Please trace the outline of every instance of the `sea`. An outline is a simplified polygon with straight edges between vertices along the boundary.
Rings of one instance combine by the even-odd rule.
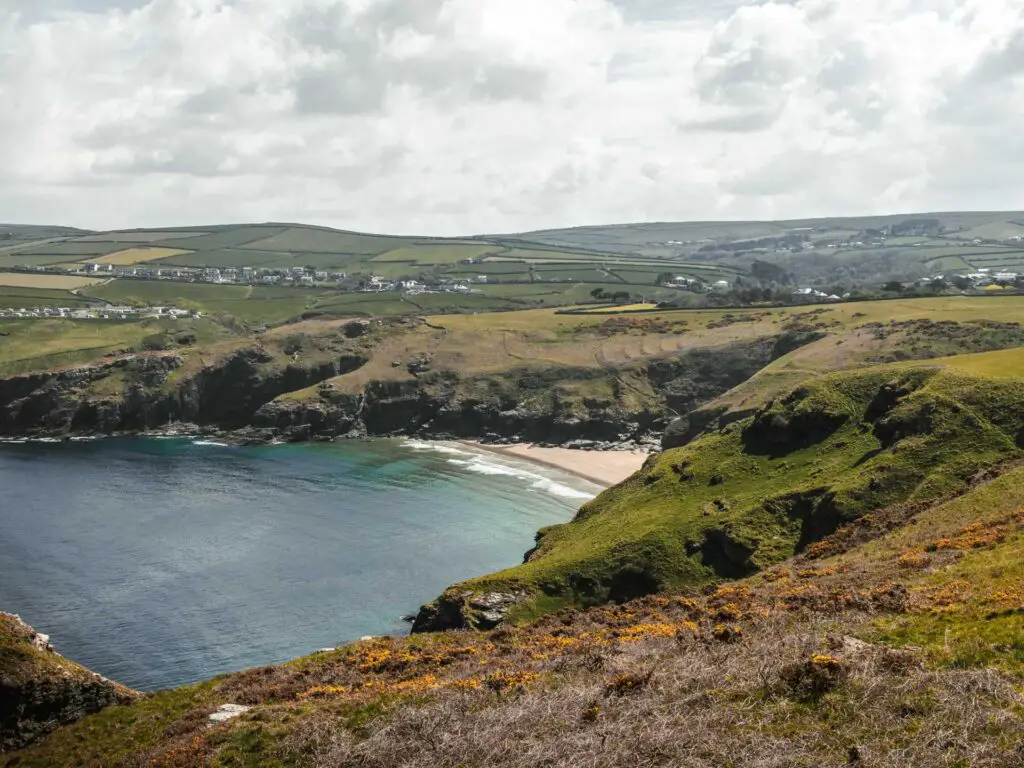
[[[147,691],[183,685],[224,673],[283,661],[367,636],[408,632],[404,619],[454,582],[519,564],[539,528],[571,519],[576,509],[600,489],[568,474],[456,444],[395,440],[241,447],[194,439],[130,439],[64,442],[0,443],[0,610],[16,613],[50,638],[58,652],[113,680]]]

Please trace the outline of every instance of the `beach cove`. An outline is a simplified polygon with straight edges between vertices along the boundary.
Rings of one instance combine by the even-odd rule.
[[[52,637],[56,649],[104,675],[145,691],[185,684],[221,673],[278,662],[372,634],[403,634],[409,627],[401,620],[449,584],[519,563],[541,527],[566,521],[604,486],[527,458],[461,444],[398,440],[349,441],[333,444],[238,447],[207,440],[147,438],[58,443],[0,444],[0,483],[4,489],[0,544],[0,602]]]

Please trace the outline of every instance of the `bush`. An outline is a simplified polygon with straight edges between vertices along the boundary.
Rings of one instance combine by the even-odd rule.
[[[817,699],[838,687],[848,677],[848,671],[839,658],[826,654],[815,654],[809,660],[786,665],[779,673],[780,679],[789,697],[803,701]]]

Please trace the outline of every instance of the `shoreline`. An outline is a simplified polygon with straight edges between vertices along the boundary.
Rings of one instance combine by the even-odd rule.
[[[586,450],[526,443],[499,445],[485,443],[471,439],[406,438],[402,439],[419,439],[428,442],[449,442],[477,451],[562,471],[604,490],[620,483],[640,470],[651,453],[642,449],[624,450]],[[0,445],[35,443],[46,444],[91,442],[99,440],[125,438],[198,440],[226,446],[280,445],[287,443],[274,439],[240,439],[230,431],[206,430],[194,426],[190,428],[127,433],[23,437],[0,436]],[[327,440],[298,441],[312,444],[323,442],[344,442],[345,438]],[[367,436],[362,439],[389,439]]]
[[[455,442],[473,449],[509,458],[517,459],[565,472],[605,489],[615,486],[640,470],[651,453],[642,450],[616,451],[590,451],[557,447],[545,447],[530,443],[523,443],[508,445],[492,445],[470,440],[459,440]]]

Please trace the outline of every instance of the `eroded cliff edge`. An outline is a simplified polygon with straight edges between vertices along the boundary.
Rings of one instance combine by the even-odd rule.
[[[21,748],[46,735],[61,725],[73,722],[113,704],[126,704],[139,695],[130,689],[106,679],[63,657],[51,647],[48,636],[38,633],[16,615],[0,612],[0,753]]]
[[[120,353],[87,365],[0,378],[0,436],[22,437],[135,434],[168,429],[214,432],[248,442],[321,440],[347,436],[409,436],[527,441],[560,444],[581,440],[596,443],[657,442],[667,424],[744,381],[773,360],[816,337],[775,334],[615,363],[595,361],[588,365],[512,359],[499,369],[464,368],[432,358],[426,338],[411,359],[383,364],[389,341],[416,335],[417,326],[356,321],[332,335],[262,337],[201,351],[169,344],[165,349]]]

